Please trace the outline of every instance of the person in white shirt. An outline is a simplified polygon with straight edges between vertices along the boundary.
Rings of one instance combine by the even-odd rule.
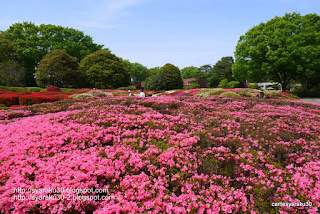
[[[132,96],[131,90],[129,88],[128,93],[129,91],[129,96]]]
[[[141,90],[141,94],[140,92],[139,97],[145,97],[145,93],[142,91],[144,91],[142,87]]]

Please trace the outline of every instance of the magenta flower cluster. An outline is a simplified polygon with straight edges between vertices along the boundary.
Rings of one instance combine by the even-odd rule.
[[[320,106],[293,101],[267,100],[252,98],[223,98],[216,96],[207,98],[183,97],[148,97],[143,99],[134,97],[111,97],[76,103],[70,102],[68,108],[59,109],[54,104],[40,107],[49,112],[51,107],[59,112],[43,114],[30,110],[9,109],[0,111],[0,190],[0,213],[62,213],[66,212],[73,213],[186,213],[317,213],[320,201]],[[108,189],[108,194],[112,197],[107,200],[73,200],[74,196],[104,196],[99,193],[69,193],[63,199],[37,200],[20,200],[15,197],[17,188],[30,189],[59,188],[82,189]],[[313,206],[272,206],[274,202],[293,203],[307,203]],[[29,191],[21,194],[27,198],[31,196],[48,196],[47,192],[35,192]]]

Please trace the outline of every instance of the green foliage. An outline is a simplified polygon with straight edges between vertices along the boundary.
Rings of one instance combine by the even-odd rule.
[[[186,67],[182,69],[181,70],[181,75],[183,79],[192,78],[197,78],[201,72],[199,69],[199,68],[192,66],[188,66],[190,67]]]
[[[0,63],[6,62],[12,60],[16,60],[17,58],[14,47],[14,44],[8,39],[6,37],[1,31],[0,34]]]
[[[12,87],[4,86],[0,86],[0,90],[5,90],[15,92],[26,91],[26,88],[22,87]]]
[[[200,71],[206,74],[208,74],[212,69],[211,65],[207,64],[208,65],[204,65],[200,67],[199,68]]]
[[[206,89],[201,91],[197,93],[198,96],[203,97],[208,97],[214,95],[219,95],[224,92],[224,90],[215,88],[216,89]]]
[[[241,84],[237,81],[230,81],[229,83],[227,79],[222,79],[224,80],[221,80],[218,86],[220,88],[235,88],[239,87],[239,84]]]
[[[237,93],[238,94],[243,97],[255,97],[257,96],[251,93],[253,92],[250,92],[246,89],[240,89],[242,90],[238,90]]]
[[[11,86],[23,86],[24,69],[23,69],[19,63],[18,58],[15,51],[13,42],[6,38],[7,37],[0,32],[0,85]]]
[[[238,81],[231,81],[228,83],[228,87],[231,88],[235,88],[239,87],[240,82]]]
[[[218,86],[220,88],[229,88],[228,80],[226,79],[222,79],[224,80],[221,80]]]
[[[316,14],[309,14],[302,16],[296,12],[291,14],[286,14],[282,17],[276,17],[267,22],[251,28],[245,35],[241,36],[238,42],[235,53],[235,62],[232,68],[235,80],[243,81],[247,80],[255,82],[259,82],[267,80],[273,80],[282,84],[282,90],[286,90],[289,83],[295,80],[302,82],[306,86],[310,83],[315,86],[319,83],[320,75],[319,71],[320,63],[320,29],[320,17]]]
[[[258,89],[259,87],[258,88],[258,83],[251,83],[250,86],[251,89]]]
[[[150,76],[150,73],[148,69],[144,66],[138,63],[131,63],[127,60],[123,60],[122,63],[122,65],[126,68],[128,72],[130,72],[132,82],[142,82],[146,80],[146,78]]]
[[[69,88],[61,88],[61,91],[69,93],[68,92],[76,91],[75,90],[77,89]]]
[[[320,95],[320,85],[318,86],[316,86],[309,89],[303,89],[294,91],[294,93],[300,97],[314,97],[318,98]]]
[[[104,88],[114,88],[125,87],[130,85],[130,73],[126,70],[122,64],[121,59],[113,54],[107,50],[101,50],[93,53],[87,56],[80,62],[79,69],[82,74],[87,80],[86,87],[91,87],[103,89]]]
[[[122,87],[116,88],[119,90],[133,90],[131,91],[137,90],[136,86],[135,85],[131,85],[126,87]]]
[[[195,89],[200,87],[200,85],[196,83],[195,83],[191,84],[191,85],[186,88],[188,89]]]
[[[233,80],[232,73],[232,66],[234,62],[233,57],[229,56],[230,57],[222,57],[213,67],[208,75],[208,83],[209,87],[217,87],[219,83],[222,79],[228,79],[226,80],[231,81]]]
[[[51,51],[45,56],[43,58],[40,62],[38,67],[36,71],[36,80],[37,84],[41,87],[46,87],[52,85],[59,87],[74,87],[78,86],[80,75],[77,71],[78,67],[78,60],[74,57],[73,57],[66,53],[66,51],[57,49],[52,51]]]
[[[84,93],[80,93],[82,94],[76,94],[69,96],[70,98],[77,99],[89,98],[94,97],[92,94]]]
[[[240,95],[232,91],[226,91],[220,94],[221,96],[234,97],[240,97]]]
[[[160,69],[160,67],[153,67],[155,68],[150,68],[149,70],[150,76],[154,75],[158,73]]]
[[[40,92],[42,89],[43,88],[35,87],[29,87],[25,90],[32,92]]]
[[[165,80],[162,74],[160,73],[158,73],[148,78],[147,79],[145,82],[145,89],[148,90],[165,90],[166,86]]]
[[[9,61],[1,62],[0,63],[0,85],[9,86],[22,86],[24,85],[23,81],[24,75],[24,71],[23,67],[21,67],[17,60],[7,60]]]
[[[24,22],[22,23],[14,23],[9,29],[4,32],[7,38],[13,42],[19,59],[25,70],[24,84],[28,86],[34,86],[36,85],[34,77],[35,68],[42,58],[50,51],[56,49],[64,49],[69,54],[79,60],[83,59],[87,55],[101,49],[104,46],[93,43],[93,39],[82,32],[71,28],[65,28],[60,26],[50,25],[43,25],[38,26],[30,22]]]
[[[183,87],[183,83],[180,72],[179,68],[169,63],[160,68],[159,72],[162,76],[165,82],[165,90],[178,89],[184,88]]]

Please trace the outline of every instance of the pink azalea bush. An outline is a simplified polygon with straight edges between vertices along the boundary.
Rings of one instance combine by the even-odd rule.
[[[0,110],[0,181],[0,213],[7,213],[127,213],[302,213],[317,213],[320,205],[320,109],[318,105],[307,104],[296,101],[267,100],[252,98],[230,98],[214,96],[203,98],[191,96],[179,96],[175,97],[113,97],[35,105],[19,109]],[[62,193],[64,199],[36,200],[18,200],[15,190],[20,188],[34,190],[47,188],[94,189],[108,189],[108,194],[94,193]],[[99,196],[107,195],[112,196],[107,200],[73,200],[78,196]],[[311,202],[313,206],[271,206],[275,202],[292,203]],[[46,192],[31,192],[18,193],[24,197],[47,196]]]

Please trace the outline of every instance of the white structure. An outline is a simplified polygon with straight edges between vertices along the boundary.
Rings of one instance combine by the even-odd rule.
[[[260,82],[262,83],[258,83],[258,88],[259,86],[260,90],[266,90],[273,89],[273,87],[271,86],[278,85],[281,91],[281,88],[282,90],[281,84],[276,82]]]

